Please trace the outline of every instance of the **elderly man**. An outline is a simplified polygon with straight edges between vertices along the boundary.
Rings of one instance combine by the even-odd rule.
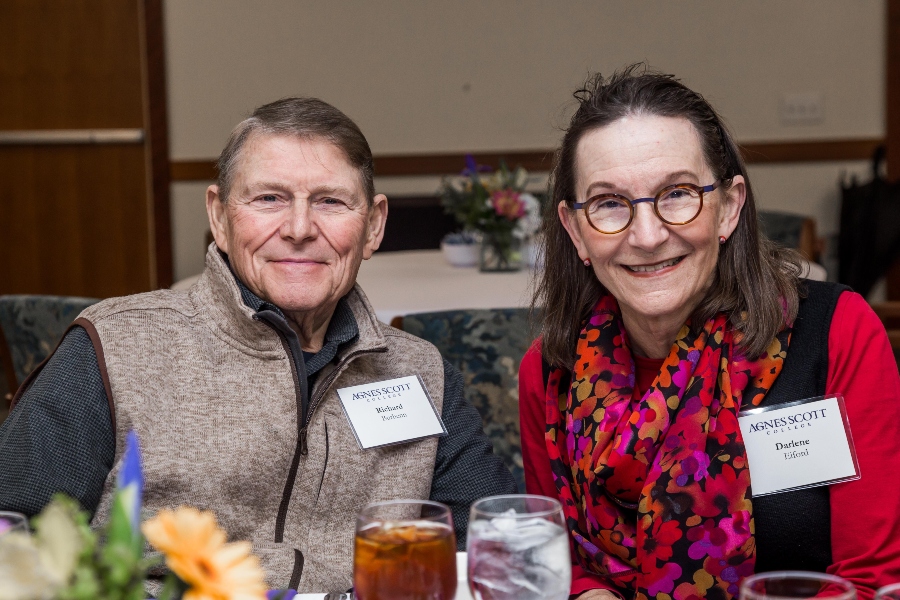
[[[95,514],[94,524],[105,522],[127,432],[134,429],[141,439],[146,482],[144,500],[147,511],[187,504],[214,511],[231,538],[251,540],[265,567],[271,587],[340,592],[351,587],[354,516],[367,502],[395,498],[431,498],[451,505],[459,543],[465,539],[468,505],[480,496],[515,492],[513,480],[492,451],[476,411],[463,400],[461,375],[428,343],[378,322],[362,290],[354,284],[360,264],[380,246],[387,215],[387,198],[374,192],[372,155],[364,136],[347,116],[319,99],[291,98],[264,105],[236,127],[219,159],[219,180],[207,190],[206,204],[215,243],[209,247],[205,273],[189,291],[163,291],[107,300],[89,308],[77,319],[52,357],[23,383],[8,420],[0,428],[0,508],[36,514],[56,491],[66,492]],[[347,409],[341,391],[382,389],[377,384],[401,378],[420,393],[406,403],[439,425],[401,427],[403,435],[363,448],[363,433],[382,426]]]

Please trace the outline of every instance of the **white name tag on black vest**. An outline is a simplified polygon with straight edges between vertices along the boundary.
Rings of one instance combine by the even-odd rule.
[[[741,411],[738,420],[746,448],[753,497],[859,479],[860,473],[842,396],[838,394]]]
[[[361,449],[365,449],[406,442],[436,435],[446,435],[446,429],[420,378],[414,375],[373,383],[344,388],[337,390],[342,406]]]

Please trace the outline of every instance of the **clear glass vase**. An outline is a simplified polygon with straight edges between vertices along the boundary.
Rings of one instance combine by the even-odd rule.
[[[479,265],[479,270],[483,272],[512,272],[520,270],[523,265],[522,240],[510,234],[501,234],[483,233]]]

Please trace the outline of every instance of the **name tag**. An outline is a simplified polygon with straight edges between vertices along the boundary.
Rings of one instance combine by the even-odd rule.
[[[418,376],[409,376],[379,382],[344,388],[337,390],[342,406],[361,449],[365,449],[406,442],[436,435],[446,435],[447,431],[433,403]]]
[[[746,449],[751,480],[752,497],[860,479],[860,473],[842,395],[837,394],[767,407],[746,410],[741,412],[738,419]]]

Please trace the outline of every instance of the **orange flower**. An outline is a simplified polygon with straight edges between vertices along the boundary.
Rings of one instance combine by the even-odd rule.
[[[190,587],[184,594],[184,600],[264,600],[266,591],[265,576],[257,558],[251,554],[251,544],[247,542],[226,543],[226,534],[217,525],[215,517],[212,512],[202,512],[192,507],[180,507],[174,511],[163,510],[142,525],[142,531],[151,545],[165,555],[167,566]]]

